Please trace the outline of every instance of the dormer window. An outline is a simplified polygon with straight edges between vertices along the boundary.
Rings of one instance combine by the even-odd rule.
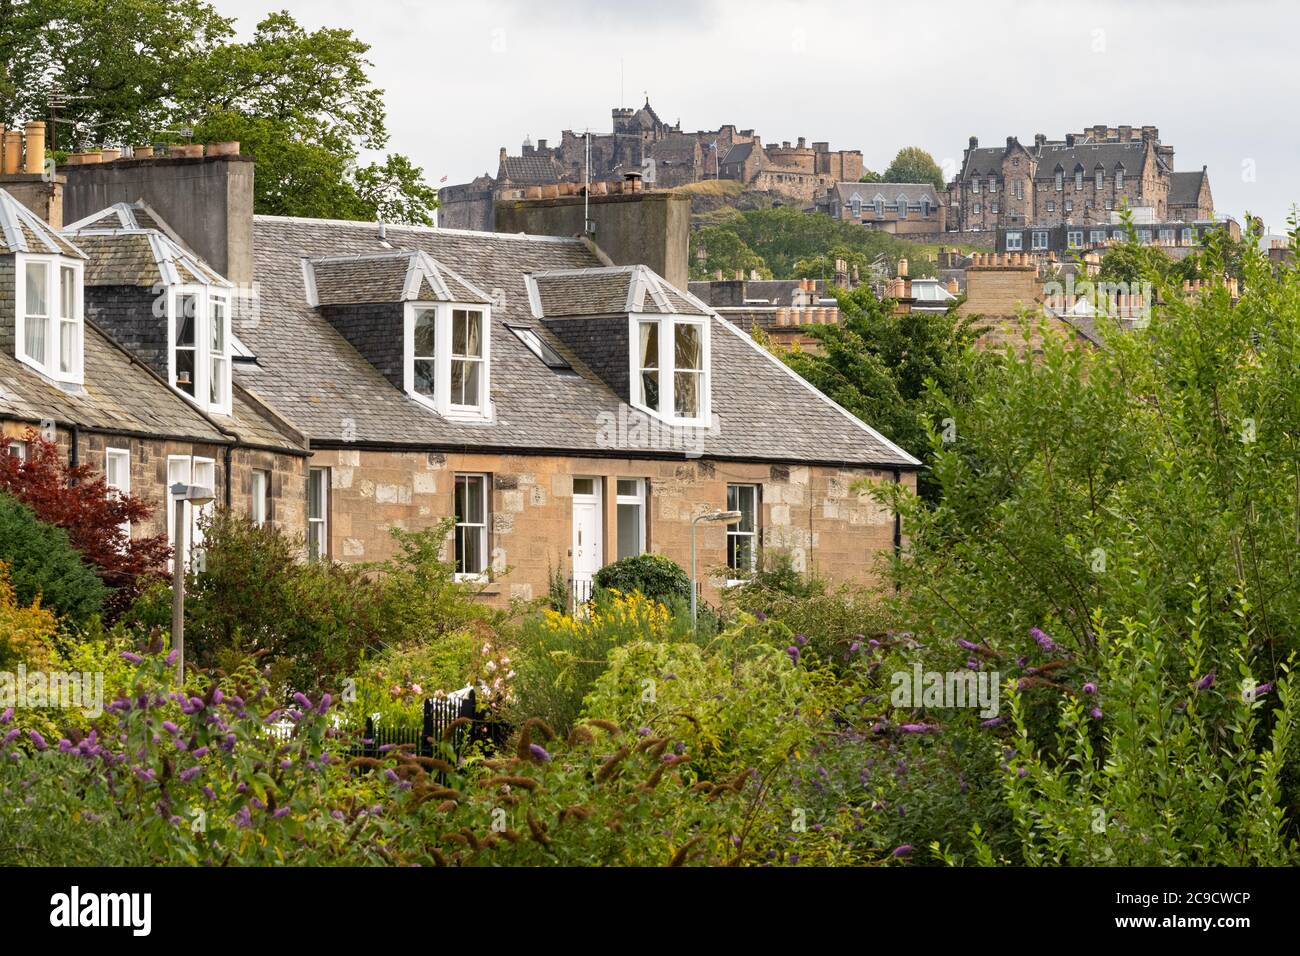
[[[46,256],[17,254],[15,260],[18,277],[15,292],[16,338],[16,357],[56,381],[80,384],[83,380],[83,266],[81,262],[54,255]]]
[[[709,348],[709,331],[706,319],[667,315],[651,317],[642,314],[631,316],[632,326],[630,339],[633,349],[632,404],[660,416],[683,424],[702,425],[708,423],[710,415]]]
[[[204,410],[220,414],[231,414],[230,350],[229,345],[231,335],[229,298],[225,291],[201,286],[174,287],[169,294],[169,380],[175,388]]]
[[[419,302],[407,304],[405,323],[405,389],[409,395],[448,418],[480,421],[490,417],[489,386],[489,310],[487,306]]]

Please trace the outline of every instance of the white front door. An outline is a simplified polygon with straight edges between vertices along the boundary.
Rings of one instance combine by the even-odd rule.
[[[575,477],[573,500],[573,539],[572,546],[574,599],[578,602],[586,601],[591,595],[593,577],[603,564],[601,479],[588,477]]]

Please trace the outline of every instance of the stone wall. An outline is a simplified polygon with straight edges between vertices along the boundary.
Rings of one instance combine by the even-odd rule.
[[[552,573],[571,574],[573,476],[591,476],[602,480],[606,563],[617,555],[615,485],[617,477],[648,480],[647,547],[688,567],[690,559],[690,518],[702,512],[726,507],[728,482],[761,485],[761,542],[766,549],[788,552],[799,570],[815,570],[837,581],[872,579],[875,559],[893,548],[895,524],[892,513],[852,487],[861,479],[892,482],[892,472],[863,469],[696,460],[591,459],[544,456],[375,451],[343,448],[316,451],[310,465],[331,467],[330,550],[333,559],[349,562],[381,560],[394,554],[391,527],[413,530],[430,528],[454,514],[453,491],[457,473],[487,473],[491,478],[489,552],[500,576],[485,593],[494,602],[545,596]],[[722,578],[708,574],[725,565],[726,537],[723,526],[702,523],[697,530],[698,563],[705,599],[716,601]],[[915,475],[903,472],[900,480],[914,488]]]

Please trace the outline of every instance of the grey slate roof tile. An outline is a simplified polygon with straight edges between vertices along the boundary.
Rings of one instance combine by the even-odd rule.
[[[261,216],[255,218],[255,275],[261,293],[260,315],[273,321],[237,322],[236,334],[259,358],[256,372],[237,364],[236,379],[317,442],[341,442],[346,431],[362,443],[450,448],[469,447],[544,452],[637,453],[635,445],[608,445],[609,433],[601,422],[642,415],[625,404],[605,382],[574,356],[574,374],[559,374],[545,366],[524,344],[502,327],[505,322],[532,326],[546,342],[568,357],[572,355],[533,315],[525,280],[527,274],[581,269],[601,272],[601,263],[580,240],[387,225],[383,240],[375,224]],[[496,417],[491,424],[449,422],[395,388],[308,303],[300,259],[366,255],[396,250],[422,251],[493,297],[491,395]],[[704,438],[700,450],[707,456],[762,460],[912,467],[916,461],[821,395],[732,324],[714,316],[712,397],[719,425]],[[675,297],[699,310],[698,302],[675,290]]]

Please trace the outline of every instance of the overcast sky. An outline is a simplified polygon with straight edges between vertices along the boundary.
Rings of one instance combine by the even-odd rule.
[[[729,123],[756,130],[766,142],[806,138],[862,150],[867,167],[882,170],[902,145],[921,145],[941,163],[956,163],[971,134],[992,146],[1013,135],[1028,143],[1038,131],[1054,138],[1098,123],[1159,126],[1162,140],[1175,146],[1175,169],[1192,170],[1208,164],[1216,208],[1240,219],[1244,210],[1263,216],[1271,231],[1282,232],[1292,204],[1300,201],[1300,124],[1292,118],[1300,6],[1267,0],[1114,1],[853,2],[783,0],[476,0],[211,0],[246,35],[269,9],[287,9],[306,26],[346,26],[372,46],[373,78],[385,92],[392,149],[410,155],[432,181],[463,182],[485,171],[495,174],[499,146],[517,154],[525,136],[558,140],[561,129],[609,131],[613,105],[640,106],[647,94],[660,117],[692,131]]]

